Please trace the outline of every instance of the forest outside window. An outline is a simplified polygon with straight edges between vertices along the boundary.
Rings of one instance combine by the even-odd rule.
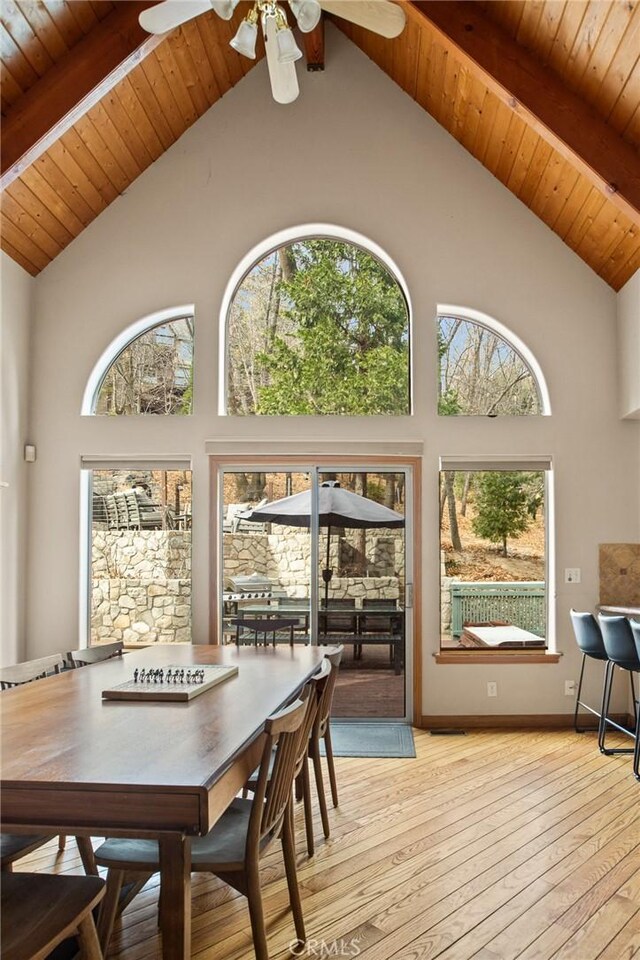
[[[227,317],[226,412],[233,415],[405,415],[410,413],[409,308],[400,283],[383,262],[360,245],[329,237],[310,237],[288,242],[267,254],[250,268],[235,291]]]
[[[143,415],[187,415],[192,412],[194,320],[190,315],[146,327],[142,333],[129,339],[119,351],[114,351],[100,373],[99,383],[92,399],[91,413],[112,416]]]
[[[487,325],[462,316],[441,314],[437,320],[438,330],[439,384],[438,413],[443,416],[472,415],[492,417],[536,415],[544,412],[540,385],[530,366],[514,345]]]
[[[441,622],[441,652],[462,649],[470,653],[493,654],[520,652],[544,653],[548,647],[547,602],[548,534],[547,461],[492,465],[485,463],[459,463],[443,461],[440,477]]]

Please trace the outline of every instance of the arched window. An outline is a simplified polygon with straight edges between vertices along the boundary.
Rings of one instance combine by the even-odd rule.
[[[96,365],[88,381],[82,408],[82,414],[122,416],[131,415],[186,415],[192,413],[193,353],[194,321],[192,308],[180,308],[151,315],[129,327],[111,343]]]
[[[266,249],[243,270],[227,297],[226,324],[226,413],[237,415],[405,415],[410,413],[410,376],[409,305],[403,287],[381,251],[354,241],[356,236],[340,230],[342,235],[299,235]]]
[[[437,320],[438,338],[439,380],[438,413],[442,415],[517,416],[550,413],[548,395],[542,372],[530,351],[508,330],[492,318],[474,311],[450,307],[440,309]]]

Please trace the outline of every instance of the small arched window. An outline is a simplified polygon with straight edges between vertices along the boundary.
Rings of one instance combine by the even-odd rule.
[[[246,270],[231,297],[226,318],[226,412],[233,415],[405,415],[410,413],[409,306],[400,282],[382,258],[357,243],[341,238],[317,235],[297,238],[270,250]]]
[[[474,415],[491,417],[532,415],[548,413],[549,409],[546,387],[537,363],[525,346],[498,322],[476,312],[451,309],[442,311],[437,318],[439,371],[438,413],[445,416]]]
[[[189,415],[192,411],[194,321],[192,315],[181,315],[173,311],[165,311],[142,320],[125,330],[107,349],[92,372],[85,394],[83,413],[116,416],[139,415]]]

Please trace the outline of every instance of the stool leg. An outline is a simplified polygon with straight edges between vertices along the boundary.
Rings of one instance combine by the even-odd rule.
[[[585,732],[583,727],[581,730],[578,726],[578,714],[585,667],[586,655],[583,653],[582,658],[578,687],[574,715],[574,729],[576,733]]]
[[[634,705],[636,716],[635,739],[635,743],[633,759],[633,772],[636,779],[640,782],[640,701],[634,701]]]
[[[614,670],[614,665],[611,661],[607,661],[605,672],[605,677],[603,691],[603,695],[598,734],[598,744],[600,752],[604,754],[608,753],[605,747],[606,724],[606,720],[608,713]]]

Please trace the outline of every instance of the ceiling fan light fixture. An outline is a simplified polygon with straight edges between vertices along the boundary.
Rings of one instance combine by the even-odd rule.
[[[241,22],[235,35],[230,42],[230,46],[240,54],[250,59],[256,59],[257,23],[255,19],[251,19],[251,15]]]
[[[289,0],[289,5],[296,19],[299,28],[304,34],[313,31],[320,21],[322,10],[320,3],[315,0]]]
[[[278,56],[279,63],[292,63],[302,58],[303,54],[297,45],[291,29],[288,27],[278,29],[276,36],[276,40]]]
[[[227,20],[231,19],[238,4],[239,0],[210,0],[211,6],[221,19]]]

